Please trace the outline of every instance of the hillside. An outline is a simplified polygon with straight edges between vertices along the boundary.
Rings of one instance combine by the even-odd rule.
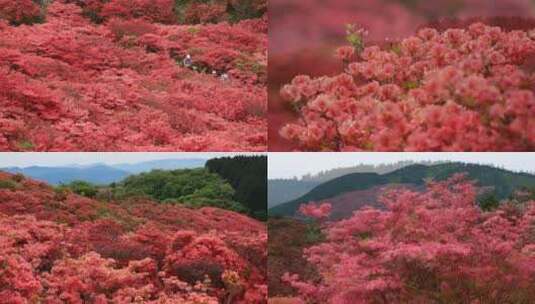
[[[266,91],[267,41],[266,1],[210,1],[190,0],[184,1],[108,0],[80,1],[65,0],[41,1],[47,4],[40,7],[32,0],[11,1],[1,0],[0,5],[0,136],[0,151],[265,151],[267,139],[267,95]],[[184,60],[191,55],[191,62]]]
[[[326,220],[330,213],[338,210],[327,202],[302,206],[299,212],[310,218],[306,221],[288,218],[269,218],[269,259],[268,276],[270,303],[469,303],[476,299],[482,303],[531,303],[535,295],[534,265],[535,259],[533,233],[535,214],[534,191],[518,191],[511,200],[505,200],[493,209],[486,210],[478,207],[478,187],[463,174],[455,174],[446,180],[428,182],[425,189],[398,189],[391,191],[378,191],[384,206],[380,208],[363,208],[340,220]]]
[[[415,162],[409,161],[400,161],[400,162],[389,164],[381,164],[375,165],[359,164],[354,166],[337,168],[323,171],[316,174],[307,174],[298,179],[270,179],[268,182],[268,204],[269,208],[295,199],[305,194],[318,185],[338,177],[353,173],[367,173],[374,172],[380,174],[387,173],[412,164]],[[427,164],[432,164],[432,162],[424,162]]]
[[[503,199],[508,197],[516,189],[523,186],[531,186],[535,185],[535,175],[524,173],[517,173],[485,165],[481,165],[458,163],[446,163],[434,165],[424,165],[418,164],[408,166],[386,174],[368,173],[356,173],[350,174],[331,180],[316,187],[304,195],[296,199],[269,209],[269,215],[274,216],[293,216],[301,204],[313,201],[319,201],[333,198],[345,193],[369,189],[375,187],[391,184],[401,184],[412,185],[418,187],[424,185],[426,179],[431,178],[438,181],[446,179],[455,173],[459,173],[466,172],[470,179],[478,180],[478,185],[482,187],[494,187],[493,193],[497,199]],[[350,209],[348,215],[351,215]]]
[[[178,205],[163,205],[144,199],[103,202],[79,196],[68,191],[61,191],[46,184],[22,176],[0,172],[0,260],[4,275],[0,277],[0,297],[22,303],[35,300],[45,302],[61,300],[74,303],[129,303],[133,301],[148,303],[265,303],[267,291],[265,277],[267,231],[265,224],[235,212],[209,207],[193,209]]]

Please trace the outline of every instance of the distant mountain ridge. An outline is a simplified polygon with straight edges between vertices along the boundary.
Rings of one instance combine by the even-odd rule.
[[[524,186],[535,186],[535,175],[527,173],[518,173],[486,165],[468,164],[456,162],[431,165],[416,164],[407,166],[386,174],[370,173],[354,173],[345,175],[323,183],[298,198],[276,206],[269,209],[269,215],[282,216],[294,216],[297,210],[302,203],[325,200],[336,197],[349,192],[365,190],[375,187],[392,184],[402,184],[411,185],[418,187],[425,184],[425,179],[432,178],[436,180],[443,180],[455,173],[466,172],[470,178],[478,181],[478,185],[486,187],[490,186],[494,188],[494,195],[499,199],[503,199],[509,196],[516,188]]]
[[[308,181],[293,179],[272,179],[268,181],[268,208],[270,208],[289,201],[301,196],[305,194],[323,182],[317,181]]]
[[[12,173],[21,173],[34,179],[46,182],[55,185],[63,183],[68,183],[75,180],[82,180],[97,184],[108,184],[112,182],[118,181],[124,178],[131,173],[105,165],[97,165],[85,168],[65,167],[56,167],[34,166],[21,168],[19,167],[15,167],[1,168],[0,170]]]
[[[161,160],[146,161],[135,163],[128,163],[113,165],[108,165],[100,163],[82,166],[78,165],[73,165],[53,167],[41,166],[19,167],[14,167],[0,168],[0,171],[4,171],[12,173],[21,173],[27,176],[55,185],[63,183],[68,183],[75,180],[81,180],[97,184],[107,184],[120,181],[130,175],[157,169],[167,170],[203,167],[206,161],[205,159],[165,159]]]
[[[135,174],[152,170],[157,169],[166,170],[187,169],[194,168],[203,167],[207,161],[206,159],[197,159],[193,158],[191,159],[167,159],[147,161],[136,163],[126,163],[122,164],[112,165],[112,167],[133,173]]]
[[[268,207],[270,208],[295,199],[305,194],[316,186],[333,179],[352,173],[375,173],[382,174],[391,172],[399,169],[403,167],[415,164],[415,161],[408,160],[393,163],[377,164],[359,164],[352,166],[336,168],[327,170],[314,174],[306,174],[299,178],[285,179],[270,179],[268,182]],[[429,165],[443,163],[438,161],[424,161],[419,163]]]
[[[359,164],[352,166],[336,168],[319,172],[315,174],[307,174],[301,177],[299,180],[312,182],[313,181],[321,183],[331,180],[338,177],[353,173],[374,173],[383,174],[391,172],[410,165],[416,164],[416,162],[411,160],[405,161],[400,161],[392,163],[376,164]],[[420,164],[429,165],[438,164],[444,162],[426,161],[421,162],[417,162]]]

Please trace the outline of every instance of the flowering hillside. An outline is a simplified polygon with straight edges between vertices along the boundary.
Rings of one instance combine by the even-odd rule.
[[[29,1],[0,1],[0,18],[0,150],[9,151],[228,151],[257,151],[266,149],[267,108],[266,77],[267,53],[267,18],[263,14],[265,1],[256,1],[257,8],[248,8],[240,0],[224,7],[237,9],[217,13],[214,18],[191,16],[191,11],[209,13],[216,8],[206,2],[207,9],[200,10],[191,8],[200,5],[195,1],[182,1],[184,6],[179,12],[190,16],[182,20],[173,1],[116,0],[112,1],[53,1],[44,8]],[[240,16],[252,11],[252,19],[244,19]]]
[[[17,175],[0,173],[0,303],[173,303],[207,304],[230,303],[265,303],[267,292],[265,275],[267,231],[264,224],[238,213],[210,207],[192,209],[175,205],[162,205],[144,199],[115,202],[97,201]]]
[[[293,106],[299,114],[299,120],[284,127],[279,131],[283,138],[296,142],[302,150],[360,151],[364,150],[385,151],[532,151],[535,147],[535,74],[529,61],[535,54],[535,29],[507,31],[499,27],[487,26],[481,23],[475,23],[465,28],[450,28],[441,32],[431,28],[420,29],[416,35],[397,42],[386,43],[381,47],[376,45],[366,46],[367,31],[349,26],[347,38],[351,45],[337,50],[336,55],[344,64],[345,70],[340,74],[330,77],[320,77],[298,76],[281,90],[281,96]]]
[[[535,201],[517,198],[491,211],[481,211],[476,202],[477,188],[460,173],[445,181],[428,183],[425,193],[399,189],[385,192],[382,199],[387,209],[383,210],[366,208],[356,211],[351,218],[335,222],[321,222],[323,239],[303,251],[308,263],[314,266],[321,278],[313,280],[301,280],[297,273],[285,273],[281,279],[299,292],[298,298],[275,298],[272,303],[501,303],[530,303],[534,297],[535,283]],[[330,210],[327,202],[322,205],[306,205],[301,209],[304,214],[321,219],[326,217]]]

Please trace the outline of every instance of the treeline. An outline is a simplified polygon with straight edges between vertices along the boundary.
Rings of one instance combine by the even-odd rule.
[[[238,156],[234,157],[226,157],[208,160],[205,166],[210,172],[216,173],[229,182],[236,191],[234,198],[248,209],[251,216],[263,220],[267,218],[267,156]]]
[[[209,206],[240,212],[260,220],[265,220],[267,216],[267,156],[238,156],[233,158],[222,158],[209,160],[204,168],[169,170],[155,170],[127,177],[123,181],[103,186],[94,184],[84,181],[76,181],[58,186],[57,191],[63,191],[68,190],[83,196],[101,200],[126,200],[131,198],[146,197],[164,204],[179,204],[194,208]]]

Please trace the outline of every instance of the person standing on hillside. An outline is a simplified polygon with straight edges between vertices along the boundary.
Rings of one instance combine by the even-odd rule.
[[[188,68],[190,68],[192,65],[193,64],[192,59],[190,55],[191,54],[187,54],[183,61],[183,65]]]

